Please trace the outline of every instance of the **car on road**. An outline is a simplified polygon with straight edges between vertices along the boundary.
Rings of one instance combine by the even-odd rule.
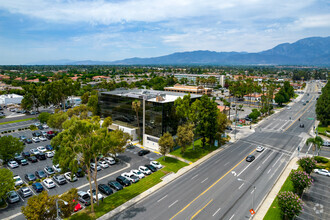
[[[62,185],[66,183],[67,183],[67,182],[63,175],[55,175],[54,174],[53,179],[57,184]]]
[[[47,141],[47,138],[43,136],[41,136],[39,137],[40,141]]]
[[[292,108],[289,106],[286,108],[289,110]]]
[[[39,171],[35,171],[36,178],[37,177],[40,179],[48,177],[47,176],[47,174],[42,170],[37,170]]]
[[[26,158],[30,157],[30,153],[28,152],[22,152],[21,156],[22,155],[25,159]]]
[[[34,156],[30,156],[32,157],[28,157],[28,161],[31,161],[33,163],[38,162],[37,158]]]
[[[146,175],[150,175],[152,173],[151,170],[150,171],[147,167],[143,166],[139,166],[139,169],[138,170],[142,172],[142,173]]]
[[[321,175],[328,176],[330,177],[330,171],[329,171],[325,169],[314,169],[314,172]]]
[[[96,201],[96,197],[98,198],[98,200],[102,200],[103,198],[102,194],[98,193],[97,196],[96,195],[96,190],[94,189],[92,189],[92,194],[90,190],[87,190],[87,194],[91,197],[93,197],[93,200]]]
[[[59,164],[55,164],[57,165],[53,165],[53,170],[54,168],[55,172],[60,173],[61,171],[61,167],[60,169]]]
[[[37,149],[38,151],[43,153],[47,151],[47,149],[45,148],[46,147],[41,146],[37,147]]]
[[[32,137],[32,141],[36,143],[39,143],[40,141],[39,137]]]
[[[19,186],[23,184],[24,183],[22,179],[21,179],[19,175],[15,175],[14,177],[13,175],[13,178],[15,182],[15,186]]]
[[[21,160],[21,165],[23,166],[28,165],[28,163],[26,159],[22,159],[24,160]]]
[[[36,176],[32,173],[27,173],[29,174],[25,174],[25,178],[28,182],[33,181],[37,180],[36,179]]]
[[[91,203],[91,197],[85,192],[83,191],[79,191],[77,192],[78,196],[78,200],[85,206],[89,206]]]
[[[71,172],[66,172],[64,175],[64,176],[68,181],[73,182],[77,181],[79,179],[75,176],[76,175],[71,173]]]
[[[116,179],[117,183],[118,182],[123,186],[127,186],[131,185],[131,182],[126,178],[122,176],[118,176]]]
[[[46,166],[44,169],[45,172],[49,175],[55,174],[55,170],[51,167],[50,166]]]
[[[35,156],[40,160],[46,160],[46,156],[45,153],[40,152],[40,153]]]
[[[255,156],[254,155],[250,155],[246,157],[246,161],[248,162],[252,162],[255,158]]]
[[[104,161],[108,163],[109,165],[113,165],[117,162],[111,157],[104,157],[103,160]]]
[[[155,161],[151,161],[150,164],[158,169],[161,169],[163,167],[159,162]]]
[[[96,167],[97,170],[98,171],[102,170],[101,169],[101,166],[98,165],[96,166],[95,163],[91,163],[90,166],[91,170],[94,171]]]
[[[124,189],[123,188],[123,187],[119,182],[112,180],[113,181],[109,181],[108,184],[111,188],[116,190],[117,191]]]
[[[38,149],[32,148],[34,149],[30,149],[30,153],[33,155],[36,155],[40,153]]]
[[[143,156],[150,153],[150,151],[148,150],[140,150],[138,153],[139,156]]]
[[[32,196],[32,192],[30,188],[28,187],[22,187],[22,189],[21,187],[19,191],[18,191],[20,195],[24,198],[29,197],[27,196]]]
[[[150,164],[146,164],[145,167],[146,167],[153,172],[156,172],[157,170],[154,166]]]
[[[133,183],[135,183],[139,181],[139,177],[136,176],[132,173],[128,173],[126,172],[120,175],[124,177]]]
[[[26,142],[24,143],[30,144],[34,143],[33,142],[31,138],[28,138],[24,140]]]
[[[138,179],[141,179],[145,177],[145,175],[143,173],[136,169],[132,169],[134,170],[131,170],[131,173],[138,177],[140,178]]]
[[[10,161],[7,163],[8,167],[13,168],[11,169],[19,167],[19,164],[15,161],[11,160],[13,161]]]
[[[112,194],[113,192],[113,191],[110,187],[105,184],[99,184],[98,187],[99,191],[104,194],[107,195],[107,196]]]
[[[304,128],[304,124],[300,124],[300,128]]]
[[[45,153],[46,157],[48,158],[52,158],[54,155],[55,154],[51,151],[49,151]]]
[[[98,163],[97,163],[100,167],[104,169],[109,167],[108,163],[107,163],[104,161],[98,161]]]
[[[54,182],[54,181],[48,178],[44,180],[43,179],[43,184],[49,189],[56,187],[55,183]]]
[[[20,199],[16,191],[11,191],[7,193],[8,202],[12,204],[13,203],[20,201]]]
[[[256,152],[262,152],[265,148],[261,146],[259,146],[256,148]]]
[[[42,192],[44,188],[43,187],[41,184],[42,183],[37,182],[32,184],[32,188],[37,192]]]

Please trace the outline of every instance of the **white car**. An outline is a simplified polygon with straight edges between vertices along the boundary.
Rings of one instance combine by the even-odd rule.
[[[120,175],[124,177],[133,183],[135,183],[139,181],[139,177],[136,176],[132,173],[128,173],[126,172]]]
[[[131,170],[131,173],[140,178],[141,179],[145,177],[145,175],[141,172],[139,170],[133,169],[135,170]]]
[[[44,153],[48,150],[44,147],[42,146],[38,146],[40,147],[37,147],[37,150],[40,152]]]
[[[34,124],[37,128],[39,126],[42,124],[38,122]]]
[[[87,194],[91,197],[93,197],[93,200],[96,201],[96,190],[94,189],[92,189],[92,192],[93,196],[91,195],[90,190],[87,190]],[[98,200],[102,200],[103,198],[102,194],[98,193]]]
[[[15,186],[19,186],[23,184],[24,183],[20,177],[21,176],[15,175],[13,178],[15,182]]]
[[[103,168],[107,168],[110,166],[104,161],[100,161],[97,163],[101,168],[105,169]]]
[[[314,169],[314,172],[325,176],[330,176],[330,171],[329,171],[325,169]]]
[[[43,136],[41,136],[39,137],[40,141],[47,141],[47,138]]]
[[[45,131],[41,131],[41,132],[43,136],[47,136],[47,132]]]
[[[55,165],[53,165],[53,170],[54,168],[55,172],[60,173],[61,171],[61,167],[60,169],[59,164]]]
[[[91,166],[91,170],[94,171],[95,170],[95,166],[98,172],[99,171],[101,170],[101,166],[97,165],[96,167],[95,163],[91,163],[90,166]]]
[[[9,160],[8,165],[10,168],[15,168],[19,166],[19,164],[15,161],[10,161]]]
[[[32,137],[32,141],[36,143],[40,142],[40,139],[37,137]]]
[[[76,176],[74,175],[76,174],[72,174],[72,178],[71,176],[71,172],[68,172],[64,174],[64,176],[68,181],[73,182],[77,181],[78,180]]]
[[[262,152],[265,148],[261,146],[258,146],[256,149],[257,152]]]
[[[286,108],[289,110],[292,108],[289,106]]]
[[[40,153],[38,149],[31,149],[30,152],[31,154],[36,155]]]
[[[49,189],[56,187],[56,186],[53,180],[49,179],[45,179],[44,181],[43,179],[43,184]]]
[[[150,164],[158,169],[161,169],[163,167],[159,162],[155,161],[151,161]]]
[[[139,169],[138,170],[142,173],[148,175],[150,175],[152,173],[147,167],[143,166],[139,166]]]
[[[105,161],[110,165],[112,165],[116,163],[116,161],[111,157],[104,157],[103,160]]]
[[[46,129],[50,127],[46,124],[45,124],[43,125],[42,125],[44,129]]]
[[[54,153],[51,151],[45,153],[46,157],[50,158],[54,156]]]

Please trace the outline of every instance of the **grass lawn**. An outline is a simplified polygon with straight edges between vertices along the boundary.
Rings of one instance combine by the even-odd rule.
[[[132,185],[105,198],[103,202],[100,202],[99,206],[95,206],[95,215],[93,216],[90,215],[90,206],[78,213],[70,217],[70,219],[84,220],[85,219],[95,219],[105,214],[133,198],[152,187],[157,184],[161,182],[160,178],[170,172],[176,172],[183,167],[189,165],[174,158],[166,157],[164,162],[163,158],[157,159],[161,164],[165,166],[164,168],[152,174],[145,178],[141,179],[138,183],[132,184]]]
[[[281,211],[278,205],[278,200],[277,196],[271,205],[271,206],[266,214],[264,218],[264,220],[280,220],[282,219],[281,215]],[[293,185],[290,179],[290,176],[288,176],[288,177],[281,188],[280,192],[287,191],[292,191],[294,190]]]
[[[13,123],[25,121],[27,121],[32,120],[37,118],[25,118],[27,119],[23,119],[12,121],[4,122],[0,123],[0,125],[8,124]]]
[[[213,151],[217,149],[218,148],[214,146],[210,146],[210,145],[206,143],[205,148],[202,148],[202,143],[201,139],[199,139],[195,141],[195,148],[193,151],[193,145],[191,145],[186,148],[186,151],[183,156],[181,153],[181,148],[177,149],[176,150],[171,152],[170,154],[183,158],[189,161],[194,162],[208,154]]]

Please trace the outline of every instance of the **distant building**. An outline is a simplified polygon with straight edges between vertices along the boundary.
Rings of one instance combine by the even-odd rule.
[[[165,87],[164,89],[165,91],[176,92],[180,92],[194,94],[204,95],[203,94],[211,95],[211,94],[213,90],[212,88],[205,88],[202,86],[188,86],[177,84],[172,87]]]
[[[219,85],[221,85],[222,89],[224,87],[225,83],[225,76],[224,75],[220,75],[220,80]]]
[[[205,78],[214,77],[216,78],[218,83],[221,84],[221,78],[223,81],[223,85],[224,83],[224,77],[225,77],[224,75],[208,74],[174,74],[174,77],[178,79],[179,81],[183,78],[186,78],[188,81],[189,84],[191,82],[196,83],[196,81],[197,77],[201,78]]]
[[[21,104],[21,102],[23,98],[23,96],[15,94],[8,94],[4,95],[0,95],[0,103],[1,105],[16,104]]]

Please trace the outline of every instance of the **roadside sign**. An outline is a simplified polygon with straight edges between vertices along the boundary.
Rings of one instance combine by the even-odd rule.
[[[251,214],[252,215],[256,214],[255,213],[254,209],[251,209],[249,210]]]
[[[314,120],[314,118],[308,118],[308,120]]]
[[[238,125],[236,126],[242,127],[244,125]]]

